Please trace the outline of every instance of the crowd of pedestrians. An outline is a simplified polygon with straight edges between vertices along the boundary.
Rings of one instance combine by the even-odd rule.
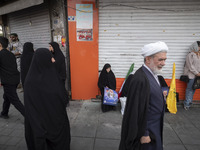
[[[40,48],[34,51],[32,42],[26,42],[21,48],[17,34],[11,34],[11,40],[10,45],[7,38],[3,37],[0,37],[0,70],[1,84],[4,90],[3,98],[4,100],[3,105],[3,109],[0,115],[1,118],[5,119],[9,119],[9,110],[10,104],[13,104],[16,109],[25,117],[25,137],[28,149],[29,150],[69,150],[71,137],[70,134],[70,128],[69,121],[66,110],[66,106],[69,101],[67,92],[65,88],[66,70],[65,59],[59,47],[58,43],[54,42],[49,43],[49,49],[44,48]],[[24,90],[24,106],[18,96],[16,90],[20,81],[20,79]]]

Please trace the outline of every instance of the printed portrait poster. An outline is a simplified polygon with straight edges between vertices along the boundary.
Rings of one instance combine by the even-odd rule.
[[[93,39],[93,4],[76,4],[76,23],[77,37],[77,41],[92,41]]]

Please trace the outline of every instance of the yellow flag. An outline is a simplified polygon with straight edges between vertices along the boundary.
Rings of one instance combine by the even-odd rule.
[[[173,63],[173,69],[172,78],[169,91],[166,102],[167,103],[167,107],[170,113],[176,114],[177,110],[176,99],[176,85],[175,76],[175,72],[176,66],[175,68],[175,63]]]

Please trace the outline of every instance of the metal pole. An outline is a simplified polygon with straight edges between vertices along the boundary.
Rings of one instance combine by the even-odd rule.
[[[64,16],[63,14],[64,18],[64,31],[66,39],[66,44],[65,42],[66,48],[66,65],[67,75],[66,84],[66,88],[68,92],[68,93],[70,96],[71,98],[71,85],[70,70],[70,59],[69,44],[69,37],[68,33],[69,35],[68,28],[68,13],[67,0],[63,0],[63,5],[64,3],[63,7],[64,11],[63,9]]]

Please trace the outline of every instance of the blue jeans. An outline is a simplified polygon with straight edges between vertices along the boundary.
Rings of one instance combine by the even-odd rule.
[[[186,107],[190,107],[191,103],[192,105],[193,96],[195,92],[196,91],[192,89],[193,84],[195,79],[189,79],[189,83],[188,81],[186,91],[184,105]]]

